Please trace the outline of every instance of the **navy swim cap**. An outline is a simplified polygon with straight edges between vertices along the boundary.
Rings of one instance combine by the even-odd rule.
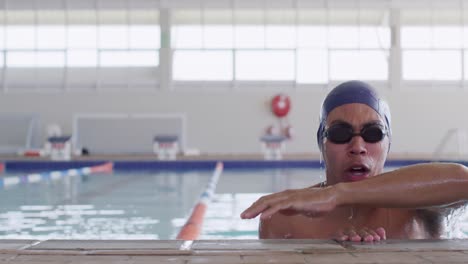
[[[317,133],[317,139],[320,150],[322,150],[323,140],[327,117],[332,110],[338,107],[346,104],[357,103],[365,104],[375,110],[385,121],[390,137],[391,133],[391,117],[390,110],[387,103],[379,97],[375,89],[368,84],[360,81],[349,81],[341,84],[336,87],[328,94],[323,103],[322,106],[319,119],[320,123]]]

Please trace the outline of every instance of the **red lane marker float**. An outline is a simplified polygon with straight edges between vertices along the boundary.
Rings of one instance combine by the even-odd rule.
[[[188,219],[180,231],[176,238],[176,239],[187,240],[196,240],[201,232],[204,217],[208,204],[211,200],[214,194],[215,189],[219,178],[223,170],[223,162],[218,162],[215,169],[212,177],[205,190],[201,195],[199,200],[192,210],[191,216]]]
[[[112,172],[113,170],[113,163],[111,162],[106,162],[108,163],[104,163],[104,164],[91,167],[90,166],[91,173],[106,172]]]

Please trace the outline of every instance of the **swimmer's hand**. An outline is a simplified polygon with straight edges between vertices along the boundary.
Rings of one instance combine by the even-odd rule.
[[[274,214],[278,212],[289,215],[300,214],[310,217],[318,217],[326,214],[336,208],[337,204],[337,196],[333,187],[319,188],[312,188],[288,190],[261,197],[241,214],[241,219],[251,219],[261,214],[261,219],[268,219]]]
[[[335,239],[339,241],[365,242],[376,242],[382,240],[386,240],[386,232],[384,228],[382,227],[375,229],[375,230],[364,227],[358,229],[353,227],[349,227],[344,230],[340,231],[336,236]]]

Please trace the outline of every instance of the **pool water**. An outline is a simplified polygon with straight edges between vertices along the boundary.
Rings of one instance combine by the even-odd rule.
[[[165,171],[101,174],[85,176],[66,177],[59,180],[17,185],[0,189],[0,239],[174,239],[190,214],[200,195],[204,190],[212,175],[211,170],[173,171]],[[220,177],[213,200],[208,206],[200,239],[258,239],[258,218],[251,220],[242,220],[239,216],[241,212],[261,196],[273,192],[294,188],[301,188],[324,181],[323,171],[319,169],[291,169],[239,169],[225,170]],[[460,224],[458,229],[467,234],[467,220]]]
[[[198,171],[155,171],[91,175],[87,176],[67,177],[60,180],[16,185],[0,189],[0,239],[174,239],[190,214],[191,210],[211,177],[213,171],[207,170]],[[258,198],[264,194],[290,188],[298,188],[310,185],[320,181],[321,170],[307,169],[295,169],[247,170],[225,170],[219,180],[213,202],[208,206],[200,239],[239,238],[257,239],[258,220],[241,220],[238,215]]]

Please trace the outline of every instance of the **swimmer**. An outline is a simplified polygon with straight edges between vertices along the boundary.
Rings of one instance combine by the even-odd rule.
[[[444,235],[444,218],[456,210],[463,208],[468,198],[468,170],[464,165],[453,163],[430,163],[408,166],[384,173],[384,166],[392,139],[390,110],[387,104],[369,84],[359,81],[350,81],[341,84],[333,89],[324,100],[320,115],[320,122],[317,134],[317,140],[325,165],[326,181],[314,186],[302,189],[288,190],[261,197],[241,214],[242,219],[251,219],[260,215],[259,238],[285,238],[336,239],[342,241],[362,241],[369,242],[387,239],[438,239]]]

